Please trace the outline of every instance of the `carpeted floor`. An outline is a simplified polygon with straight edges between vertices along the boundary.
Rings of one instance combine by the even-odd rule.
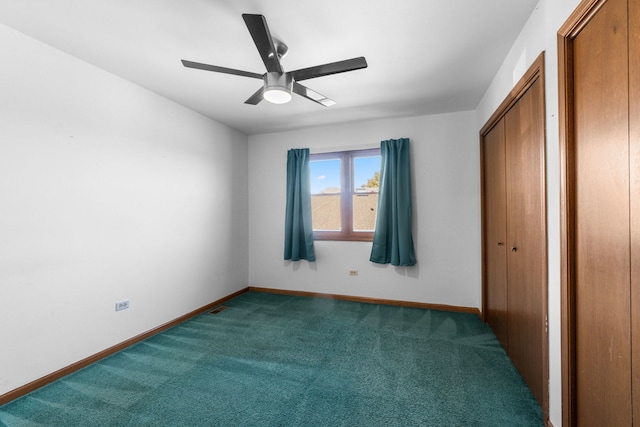
[[[253,292],[248,292],[226,303],[229,308],[217,314],[203,314],[8,404],[0,407],[0,425],[9,427],[22,426],[399,426],[542,426],[542,415],[540,407],[492,333],[475,315]]]

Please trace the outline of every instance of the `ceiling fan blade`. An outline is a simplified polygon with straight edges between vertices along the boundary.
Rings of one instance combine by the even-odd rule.
[[[336,104],[336,102],[330,99],[325,96],[318,93],[294,81],[293,88],[293,92],[304,97],[322,105],[328,107]]]
[[[263,75],[255,73],[245,71],[222,67],[206,64],[189,61],[185,60],[180,60],[185,67],[223,73],[242,76],[260,79],[263,79]]]
[[[313,78],[360,69],[367,67],[367,63],[364,57],[359,57],[350,59],[302,69],[289,72],[293,77],[295,81],[300,81]]]
[[[268,27],[266,20],[263,15],[247,14],[242,14],[243,18],[252,37],[259,53],[268,72],[273,72],[284,73],[283,69],[280,63],[275,44]]]
[[[262,101],[263,97],[264,87],[262,87],[257,91],[249,98],[245,101],[245,104],[256,105]]]

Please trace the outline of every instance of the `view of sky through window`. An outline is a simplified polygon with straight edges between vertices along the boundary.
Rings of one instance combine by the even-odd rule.
[[[379,172],[380,168],[380,156],[376,156],[372,157],[358,157],[354,159],[354,190],[363,187],[367,187],[367,183],[370,179],[374,177],[375,172]]]
[[[326,160],[318,160],[310,162],[311,190],[311,194],[321,194],[324,190],[332,188],[340,189],[340,159],[328,159]],[[372,157],[358,157],[355,159],[354,178],[354,188],[359,188],[363,185],[366,185],[369,179],[373,178],[375,173],[380,170],[380,156]]]
[[[340,189],[340,160],[336,159],[331,159],[327,160],[310,161],[311,187],[311,194],[317,194],[321,193],[328,188],[335,188]]]

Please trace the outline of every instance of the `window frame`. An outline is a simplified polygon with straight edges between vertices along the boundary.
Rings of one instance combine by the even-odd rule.
[[[381,156],[381,152],[380,148],[363,149],[310,154],[309,162],[340,159],[340,210],[341,226],[342,230],[338,231],[328,230],[313,230],[314,240],[345,241],[373,241],[374,231],[353,231],[353,196],[360,194],[372,194],[372,192],[363,193],[354,191],[354,159],[362,157],[372,157]]]

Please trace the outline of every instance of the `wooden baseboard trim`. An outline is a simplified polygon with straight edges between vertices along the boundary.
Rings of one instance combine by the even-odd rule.
[[[166,323],[99,352],[95,354],[42,377],[0,396],[0,406],[25,395],[33,391],[98,361],[141,341],[192,318],[248,291],[248,287],[206,305]]]
[[[481,317],[479,308],[436,304],[415,302],[396,300],[381,299],[365,297],[309,292],[256,287],[248,287],[249,291],[279,294],[295,296],[313,297],[333,299],[365,303],[378,304],[436,310],[475,314]]]

